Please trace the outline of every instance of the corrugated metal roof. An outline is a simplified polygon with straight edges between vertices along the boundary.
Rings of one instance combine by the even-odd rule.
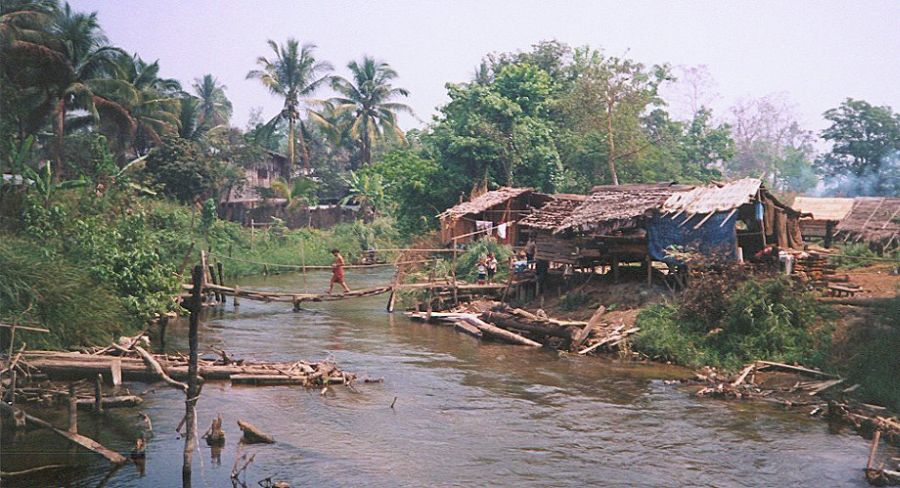
[[[845,218],[847,214],[851,211],[854,202],[854,198],[830,198],[808,197],[798,196],[793,201],[792,208],[802,213],[811,213],[814,220],[828,220],[839,221]]]
[[[746,178],[721,185],[712,185],[695,188],[689,191],[674,193],[663,203],[661,210],[665,212],[682,212],[688,214],[703,214],[720,211],[729,211],[740,206],[751,202],[760,189],[762,180],[755,178]]]

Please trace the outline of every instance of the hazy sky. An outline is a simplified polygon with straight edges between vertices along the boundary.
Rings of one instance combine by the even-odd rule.
[[[346,63],[367,53],[390,63],[400,74],[397,84],[410,90],[408,101],[421,121],[430,122],[436,107],[447,101],[444,83],[468,81],[485,53],[525,50],[540,40],[556,39],[574,46],[589,44],[612,55],[627,55],[641,62],[708,67],[721,97],[714,106],[720,117],[735,100],[783,91],[794,105],[797,115],[807,128],[820,129],[826,125],[820,114],[850,96],[900,110],[900,1],[751,1],[744,2],[628,1],[486,1],[280,1],[70,0],[76,10],[96,10],[111,42],[150,61],[160,59],[163,76],[181,80],[185,85],[208,72],[226,84],[235,109],[234,124],[243,128],[252,107],[262,107],[265,119],[272,117],[282,105],[255,80],[244,79],[259,55],[270,56],[266,39],[282,42],[289,37],[318,44],[318,56],[333,63],[338,74],[347,75]],[[403,119],[405,129],[424,123],[407,117]]]

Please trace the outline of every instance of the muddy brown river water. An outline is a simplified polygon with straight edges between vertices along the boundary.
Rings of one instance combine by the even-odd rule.
[[[238,357],[259,360],[321,359],[331,355],[344,370],[385,380],[383,384],[359,384],[354,391],[338,386],[326,396],[297,387],[235,387],[214,381],[205,386],[197,408],[201,434],[215,415],[223,415],[228,442],[218,463],[204,443],[194,458],[192,487],[231,487],[229,475],[238,452],[236,419],[247,419],[274,436],[276,444],[248,446],[242,450],[256,455],[245,476],[250,487],[266,477],[287,480],[293,487],[568,486],[706,486],[815,487],[866,486],[862,476],[869,442],[849,432],[830,432],[826,422],[769,405],[697,399],[681,388],[661,381],[684,373],[676,369],[560,355],[554,352],[477,341],[445,327],[416,323],[384,311],[386,296],[307,305],[307,310],[292,313],[289,304],[263,304],[244,300],[238,314],[230,306],[209,315],[201,330],[201,345],[226,349]],[[2,470],[12,471],[49,463],[75,464],[76,468],[4,481],[2,486],[43,486],[180,487],[183,442],[174,431],[184,411],[182,393],[162,386],[148,395],[141,409],[152,416],[154,429],[143,474],[131,463],[111,473],[104,460],[88,452],[74,451],[47,431],[33,431],[18,439],[5,431],[0,448]],[[138,425],[137,410],[117,410],[101,418],[81,414],[80,431],[121,452],[129,451]],[[241,280],[242,287],[323,290],[329,275],[289,275]],[[367,270],[348,274],[350,286],[362,287],[390,281],[388,271]],[[186,349],[186,325],[169,327],[169,349]],[[142,392],[150,386],[130,383],[131,391]],[[55,422],[65,425],[61,412]]]

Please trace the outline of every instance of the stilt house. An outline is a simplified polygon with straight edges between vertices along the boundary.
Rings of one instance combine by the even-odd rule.
[[[519,245],[519,221],[534,210],[543,206],[551,197],[528,188],[519,188],[503,187],[497,190],[489,191],[477,197],[450,208],[438,215],[441,225],[441,239],[445,244],[466,243],[488,235],[494,235],[503,242],[513,245]]]

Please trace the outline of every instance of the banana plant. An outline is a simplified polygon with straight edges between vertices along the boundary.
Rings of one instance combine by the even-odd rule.
[[[84,187],[88,185],[89,181],[83,178],[54,182],[53,180],[52,163],[48,160],[43,167],[37,170],[27,166],[22,169],[22,175],[30,189],[38,194],[43,201],[45,206],[50,202],[52,196],[56,191]]]

